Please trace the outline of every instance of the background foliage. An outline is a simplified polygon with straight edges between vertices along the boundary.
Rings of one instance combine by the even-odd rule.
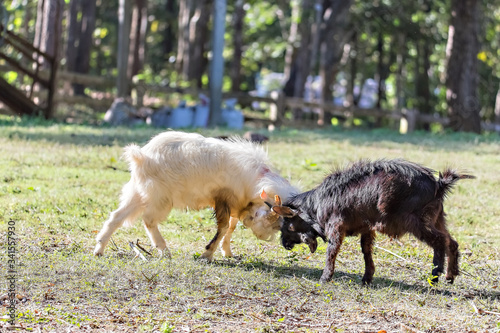
[[[402,1],[385,0],[371,1],[355,0],[350,7],[350,19],[345,30],[352,37],[347,40],[342,56],[334,70],[337,75],[337,89],[341,87],[349,92],[349,84],[361,86],[367,78],[380,79],[386,89],[380,95],[380,106],[387,109],[406,108],[416,108],[425,113],[446,114],[446,49],[451,10],[449,1]],[[283,73],[287,65],[285,61],[288,46],[297,51],[301,46],[301,36],[291,39],[291,25],[300,23],[308,17],[301,10],[307,1],[228,1],[224,55],[226,60],[225,83],[224,87],[227,91],[232,86],[230,74],[236,52],[242,52],[238,90],[246,91],[255,90],[256,79],[269,72]],[[185,86],[192,78],[185,76],[179,66],[187,55],[179,52],[181,33],[179,8],[183,2],[193,7],[189,19],[193,19],[197,6],[210,5],[211,1],[136,0],[135,4],[142,3],[147,10],[147,22],[144,51],[145,58],[138,76],[146,82]],[[483,120],[494,120],[495,101],[500,83],[500,52],[498,36],[500,32],[500,0],[480,1],[480,51],[477,57],[479,61],[479,100]],[[89,73],[101,76],[116,74],[118,1],[91,0],[96,1],[95,26],[90,54],[90,64]],[[21,32],[31,40],[35,36],[36,2],[24,0],[4,1],[10,13],[9,28]],[[194,63],[203,62],[202,67],[195,80],[204,88],[208,84],[206,59],[210,59],[210,35],[205,35],[201,57],[195,59]],[[243,9],[243,29],[239,32],[235,31],[234,21],[239,7]],[[398,105],[397,87],[398,71],[402,78],[401,97]],[[234,40],[241,33],[242,50],[235,50]],[[205,29],[210,30],[212,22],[208,20],[206,26],[191,28],[194,32]],[[312,75],[317,75],[319,70],[318,63],[310,70]],[[321,2],[325,11],[332,2],[325,0]],[[63,20],[63,27],[68,24],[67,14]],[[332,100],[334,96],[326,96],[325,100]],[[62,66],[66,62],[62,53]],[[66,29],[61,38],[66,39]],[[68,10],[70,0],[66,0]]]

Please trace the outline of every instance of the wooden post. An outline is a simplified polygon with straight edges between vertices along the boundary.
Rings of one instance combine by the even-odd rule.
[[[411,132],[415,131],[417,124],[419,113],[419,111],[414,109],[403,109],[402,112],[404,116],[400,120],[400,133],[403,134],[411,133]]]
[[[215,0],[214,5],[213,27],[212,38],[212,58],[210,70],[209,86],[210,94],[210,106],[209,127],[216,127],[219,123],[222,111],[221,109],[222,99],[222,88],[224,65],[223,57],[224,37],[225,27],[226,5],[226,0]]]
[[[50,73],[48,91],[47,99],[47,103],[44,115],[46,119],[51,119],[54,114],[54,97],[56,89],[56,75],[58,67],[59,59],[59,42],[61,30],[61,14],[63,5],[62,1],[56,1],[55,4],[56,7],[55,12],[55,19],[53,23],[54,25],[55,34],[53,54],[51,58],[48,60],[50,64]]]
[[[144,98],[146,90],[145,83],[143,79],[138,79],[137,81],[133,79],[133,85],[132,89],[136,88],[135,89],[135,98],[134,102],[136,107],[140,108],[144,106]]]
[[[270,97],[276,102],[270,105],[270,119],[272,123],[269,126],[269,130],[273,130],[277,127],[281,126],[284,117],[285,107],[285,95],[283,91],[272,91]]]

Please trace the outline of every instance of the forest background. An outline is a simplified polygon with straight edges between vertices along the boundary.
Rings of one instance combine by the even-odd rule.
[[[358,106],[363,97],[368,79],[374,88],[373,108],[391,110],[416,109],[423,114],[450,116],[449,127],[455,130],[480,132],[480,121],[500,123],[500,67],[499,63],[500,1],[460,0],[442,1],[342,0],[297,0],[285,1],[228,0],[225,19],[224,70],[224,91],[254,92],[257,84],[265,87],[263,94],[279,89],[287,96],[302,97],[314,101],[330,103],[336,101],[345,107]],[[19,33],[48,53],[58,39],[59,70],[107,77],[123,75],[132,80],[175,87],[189,87],[208,88],[210,67],[214,0],[51,0],[41,1],[13,0],[4,2],[8,13],[7,28]],[[119,11],[130,12],[129,52],[119,52]],[[92,96],[92,90],[80,84],[73,84],[72,94]],[[290,111],[289,118],[303,119],[303,108]],[[14,71],[3,72],[4,78],[14,82],[18,74]],[[118,64],[123,56],[125,65],[119,74]],[[278,80],[262,81],[277,73]],[[316,78],[309,89],[308,77]],[[54,16],[58,10],[62,15]]]
[[[171,259],[148,254],[145,261],[136,256],[129,244],[150,244],[140,222],[116,232],[104,257],[92,256],[96,235],[111,211],[117,208],[120,189],[131,177],[121,156],[125,145],[142,144],[165,129],[140,126],[133,128],[66,123],[32,117],[0,117],[0,220],[16,224],[17,293],[15,326],[9,326],[6,306],[0,316],[0,330],[115,332],[251,331],[270,332],[500,332],[500,266],[499,135],[492,133],[447,133],[452,130],[477,132],[479,122],[500,123],[499,66],[500,4],[498,0],[333,1],[234,1],[226,1],[223,90],[249,94],[260,86],[297,98],[307,97],[307,76],[320,77],[314,98],[325,103],[341,100],[344,109],[362,107],[364,84],[370,80],[376,87],[374,105],[368,112],[418,109],[421,113],[454,119],[437,134],[418,131],[404,136],[386,128],[371,130],[298,129],[301,121],[310,116],[303,107],[286,111],[291,127],[273,132],[266,146],[273,166],[283,175],[307,190],[320,182],[333,166],[360,159],[405,158],[441,171],[449,165],[472,172],[478,179],[459,182],[445,203],[451,232],[460,244],[460,276],[453,285],[431,283],[432,249],[409,235],[396,241],[380,234],[374,251],[377,271],[372,287],[360,285],[364,266],[358,238],[350,236],[342,245],[333,282],[319,285],[327,244],[321,244],[314,255],[304,245],[287,252],[278,242],[258,242],[250,230],[240,225],[233,238],[234,258],[223,258],[219,252],[212,264],[197,259],[216,230],[211,210],[175,212],[159,227],[173,255]],[[102,95],[118,96],[118,79],[177,89],[176,96],[158,90],[155,95],[175,104],[187,88],[205,90],[210,83],[209,72],[212,55],[213,8],[220,0],[145,1],[59,0],[0,0],[0,23],[49,53],[58,44],[58,74],[74,72],[112,80],[110,88],[61,81],[65,92],[85,102],[57,112],[70,112],[83,107],[95,116],[103,114],[91,104]],[[0,59],[0,77],[19,88],[27,87],[27,77]],[[127,5],[130,13],[129,49],[119,52],[120,17]],[[195,130],[207,136],[229,135],[227,128]],[[7,271],[7,249],[4,245],[0,269]],[[5,36],[0,32],[0,53],[10,51],[2,41]],[[134,98],[134,89],[123,92]]]

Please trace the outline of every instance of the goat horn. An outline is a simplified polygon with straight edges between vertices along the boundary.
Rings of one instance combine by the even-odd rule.
[[[282,204],[281,199],[279,195],[275,195],[275,202],[277,206],[282,206]]]
[[[270,199],[269,198],[267,194],[264,189],[263,189],[260,195],[261,199],[266,200]]]

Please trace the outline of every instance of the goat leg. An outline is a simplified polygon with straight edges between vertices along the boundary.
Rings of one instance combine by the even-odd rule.
[[[335,263],[337,255],[339,251],[345,235],[340,229],[340,225],[336,224],[333,228],[328,238],[329,238],[327,249],[327,253],[325,267],[322,275],[319,282],[324,283],[330,281],[333,276],[335,268]]]
[[[230,216],[230,208],[226,201],[220,199],[216,199],[214,210],[215,217],[217,222],[217,231],[214,237],[206,247],[206,251],[200,257],[206,259],[211,262],[214,253],[218,246],[220,242],[226,233],[228,229]]]
[[[366,233],[362,234],[361,239],[361,246],[362,252],[364,256],[365,266],[365,271],[364,275],[362,279],[362,283],[366,285],[371,283],[372,281],[375,270],[375,267],[372,256],[373,246],[373,242],[375,238],[375,231],[371,231]]]
[[[231,217],[229,221],[229,227],[223,238],[221,246],[221,250],[224,257],[233,257],[233,256],[230,245],[232,233],[233,233],[237,225],[238,221],[238,219]]]

